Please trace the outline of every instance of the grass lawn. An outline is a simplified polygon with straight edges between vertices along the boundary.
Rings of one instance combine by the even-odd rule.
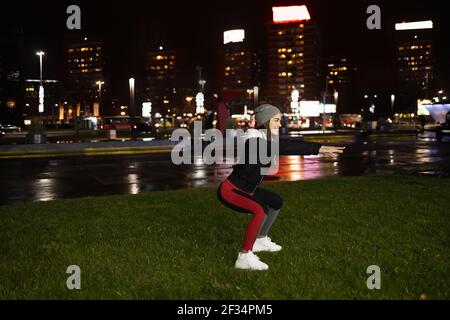
[[[267,188],[277,191],[284,197],[285,204],[271,234],[273,240],[284,246],[280,253],[259,253],[260,258],[271,267],[265,272],[235,270],[233,266],[249,216],[233,212],[220,204],[212,188],[158,192],[148,192],[135,195],[96,197],[53,201],[44,203],[22,203],[0,207],[0,299],[421,299],[450,299],[450,180],[419,176],[390,175],[386,176],[344,177],[297,182],[265,184]],[[81,269],[81,290],[67,290],[66,284],[68,265],[78,265]],[[370,264],[381,267],[381,290],[367,290],[367,268]]]

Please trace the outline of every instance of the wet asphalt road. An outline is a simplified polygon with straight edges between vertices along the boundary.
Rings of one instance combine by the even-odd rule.
[[[217,186],[231,171],[231,165],[204,165],[200,159],[195,164],[176,166],[172,164],[169,153],[125,156],[68,157],[29,159],[0,159],[0,205],[23,201],[46,201],[55,199],[118,194],[135,194],[140,192],[195,187]],[[336,159],[317,156],[283,156],[280,160],[280,170],[276,176],[267,178],[268,181],[293,181],[338,176],[349,176],[384,173],[392,173],[425,174],[448,177],[450,158],[450,139],[446,136],[442,142],[436,142],[433,133],[426,133],[417,137],[413,136],[371,137],[367,139],[350,138],[326,144],[346,146],[345,152]]]

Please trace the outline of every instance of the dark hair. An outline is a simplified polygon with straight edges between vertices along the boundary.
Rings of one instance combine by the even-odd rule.
[[[267,133],[267,139],[270,140],[271,140],[272,136],[271,138],[271,131],[269,127],[270,120],[262,124],[257,126],[257,128],[258,130],[265,129]]]

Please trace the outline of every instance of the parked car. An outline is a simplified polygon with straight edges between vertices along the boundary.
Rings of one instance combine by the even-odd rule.
[[[9,132],[21,132],[21,128],[13,125],[7,124],[0,124],[0,131]]]

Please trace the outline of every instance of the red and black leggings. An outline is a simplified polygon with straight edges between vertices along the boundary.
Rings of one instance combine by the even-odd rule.
[[[258,187],[252,194],[241,190],[233,184],[227,179],[218,187],[218,196],[221,202],[226,206],[236,211],[246,213],[252,213],[252,218],[247,227],[242,250],[251,251],[257,236],[269,210],[280,210],[283,204],[282,198],[277,194],[269,190]]]

